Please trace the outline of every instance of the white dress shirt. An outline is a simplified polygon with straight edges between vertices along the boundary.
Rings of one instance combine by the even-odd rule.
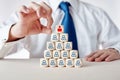
[[[42,0],[45,1],[53,10],[52,16],[54,21],[54,22],[52,26],[53,33],[55,30],[55,26],[61,23],[64,16],[64,12],[59,9],[59,5],[61,1],[66,1],[70,2],[71,6],[70,7],[70,12],[73,18],[74,23],[76,31],[77,38],[78,44],[79,53],[80,57],[84,57],[89,54],[93,51],[95,51],[99,49],[99,45],[102,45],[103,48],[114,48],[120,52],[120,32],[118,28],[115,25],[104,11],[89,4],[82,2],[78,0]],[[37,35],[31,35],[17,41],[6,43],[7,39],[8,39],[10,27],[14,24],[17,23],[18,19],[19,19],[17,13],[14,13],[7,21],[1,25],[0,26],[0,58],[2,58],[10,54],[20,50],[24,48],[30,52],[30,56],[31,58],[36,57],[43,57],[43,53],[46,48],[47,45],[46,44],[47,41],[50,41],[50,35],[41,33]],[[41,21],[43,22],[41,23],[46,24],[46,21],[44,20]]]

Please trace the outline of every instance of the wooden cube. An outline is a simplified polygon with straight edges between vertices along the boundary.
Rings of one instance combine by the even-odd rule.
[[[55,46],[54,42],[47,42],[47,49],[50,50],[54,50],[55,48]]]
[[[72,50],[72,42],[65,42],[64,45],[64,49],[67,50]]]
[[[63,42],[56,42],[56,50],[63,50],[64,46],[63,48]]]
[[[54,50],[53,53],[53,58],[55,59],[59,59],[60,57],[60,51],[58,50]]]
[[[52,42],[56,42],[59,41],[60,36],[58,36],[60,35],[56,33],[52,33],[51,36],[51,40]]]
[[[45,59],[49,59],[52,58],[52,51],[48,50],[45,50],[44,53],[44,57]]]
[[[57,65],[57,61],[54,59],[49,59],[49,67],[56,67]]]
[[[65,67],[65,60],[63,59],[58,59],[57,62],[57,66],[60,67]]]
[[[70,53],[70,57],[71,59],[75,59],[78,58],[78,51],[76,50],[71,50]]]
[[[40,61],[40,67],[48,67],[48,60],[43,58],[41,58]]]
[[[60,41],[63,42],[67,42],[68,40],[68,34],[66,33],[61,33],[60,36]]]
[[[65,50],[62,50],[61,53],[61,58],[64,59],[68,59],[69,57],[69,51]]]
[[[74,67],[78,67],[76,68],[82,67],[82,61],[79,57],[78,59],[75,59],[74,62]]]
[[[56,32],[59,33],[63,33],[64,31],[64,29],[62,25],[57,25],[56,28]]]
[[[66,59],[66,67],[73,67],[74,66],[73,61],[72,59]]]

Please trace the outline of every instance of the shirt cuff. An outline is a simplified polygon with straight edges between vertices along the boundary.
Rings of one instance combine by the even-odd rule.
[[[22,38],[18,40],[10,42],[7,42],[9,37],[9,32],[13,24],[8,24],[10,25],[6,25],[0,29],[0,48],[1,50],[4,46],[5,47],[16,44],[17,43],[23,41],[24,38]]]
[[[0,42],[3,43],[4,43],[8,40],[10,28],[12,27],[12,24],[10,25],[5,26],[0,29]]]
[[[24,47],[24,45],[23,44],[20,43],[24,42],[25,39],[23,38],[21,39],[20,39],[16,41],[10,42],[6,42],[0,43],[0,59],[5,57],[6,56],[7,56],[11,53],[12,49],[16,47],[16,46],[14,45],[19,44],[23,45],[22,47]]]
[[[120,45],[115,45],[117,46],[111,46],[106,48],[106,49],[113,48],[118,51],[119,55],[120,53]]]

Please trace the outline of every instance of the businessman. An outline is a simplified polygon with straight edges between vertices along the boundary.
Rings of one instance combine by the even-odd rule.
[[[56,25],[61,24],[65,26],[66,29],[66,26],[67,22],[67,18],[70,18],[68,19],[72,21],[68,23],[69,24],[74,26],[69,26],[67,29],[73,29],[73,33],[77,34],[73,38],[71,34],[71,37],[76,40],[77,41],[74,41],[76,45],[75,45],[79,52],[79,57],[85,57],[87,61],[94,61],[98,62],[105,61],[111,61],[115,60],[120,59],[120,31],[104,11],[100,9],[89,4],[83,2],[79,0],[43,0],[41,3],[31,2],[29,6],[27,6],[23,5],[20,9],[19,11],[14,14],[6,21],[1,25],[0,26],[0,39],[1,45],[0,54],[0,58],[4,58],[6,56],[19,50],[24,48],[30,52],[30,56],[31,58],[36,57],[43,57],[43,52],[45,49],[46,42],[49,41],[51,32],[53,31],[54,33],[55,27]],[[102,45],[102,50],[99,49],[99,45]],[[45,20],[44,19],[48,20],[47,21],[47,25]]]

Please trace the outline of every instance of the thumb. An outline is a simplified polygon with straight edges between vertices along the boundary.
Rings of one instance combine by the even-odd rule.
[[[47,28],[47,27],[42,25],[41,32],[42,33],[51,34],[52,33],[52,29],[51,28]]]

